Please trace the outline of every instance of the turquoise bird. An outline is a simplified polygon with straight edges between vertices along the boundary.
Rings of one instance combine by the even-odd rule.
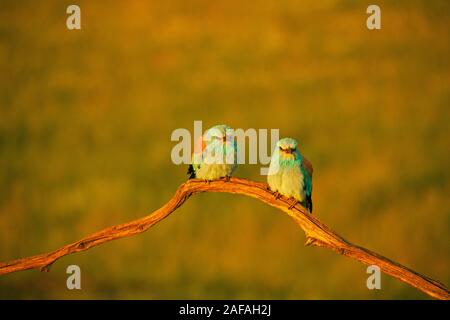
[[[270,188],[274,193],[274,195],[278,198],[280,194],[294,200],[290,208],[295,206],[299,202],[312,213],[312,174],[313,170],[310,162],[299,153],[297,141],[291,138],[285,138],[278,141],[272,156],[267,179]]]
[[[195,143],[194,150],[192,157],[192,162],[189,166],[188,171],[189,179],[197,178],[209,181],[224,178],[229,179],[237,167],[237,143],[232,129],[226,125],[216,125],[205,132],[203,136],[198,139]]]

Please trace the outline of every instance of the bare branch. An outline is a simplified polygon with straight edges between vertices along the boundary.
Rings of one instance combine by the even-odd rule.
[[[229,182],[224,179],[206,183],[200,180],[190,180],[180,186],[174,196],[164,206],[145,217],[123,224],[110,227],[86,237],[78,241],[60,248],[52,252],[0,264],[0,275],[30,269],[39,268],[43,271],[48,271],[50,266],[57,260],[66,255],[87,250],[93,247],[109,241],[130,236],[144,232],[152,226],[165,218],[183,204],[190,196],[203,192],[221,192],[239,194],[250,196],[281,210],[290,216],[306,233],[306,245],[325,247],[333,250],[338,253],[357,260],[367,265],[378,265],[383,272],[412,286],[434,298],[450,300],[450,292],[443,284],[431,279],[374,252],[348,242],[312,215],[308,213],[306,209],[299,205],[289,210],[290,202],[284,197],[276,199],[268,189],[267,184],[233,177]]]

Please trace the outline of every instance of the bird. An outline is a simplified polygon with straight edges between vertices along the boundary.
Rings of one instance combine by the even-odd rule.
[[[192,156],[191,163],[188,168],[189,179],[202,179],[208,182],[225,177],[228,182],[237,167],[237,143],[233,131],[229,126],[223,124],[221,125],[217,125],[209,129],[196,141],[194,151]]]
[[[267,177],[268,184],[275,197],[278,198],[280,194],[294,200],[289,208],[291,209],[299,202],[312,213],[312,178],[313,168],[311,162],[301,155],[298,149],[298,144],[296,140],[291,138],[283,138],[278,141],[272,156]]]

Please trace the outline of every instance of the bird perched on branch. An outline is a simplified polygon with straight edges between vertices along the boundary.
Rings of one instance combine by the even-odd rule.
[[[208,181],[223,178],[229,179],[237,167],[237,143],[232,129],[226,125],[217,125],[205,131],[204,135],[197,140],[194,147],[194,152],[192,156],[192,162],[189,166],[188,171],[189,179],[196,178]]]
[[[291,138],[285,138],[278,141],[272,156],[267,179],[270,188],[274,193],[274,195],[278,198],[280,194],[293,199],[290,209],[299,202],[312,213],[312,175],[313,169],[311,163],[299,153],[297,141]]]

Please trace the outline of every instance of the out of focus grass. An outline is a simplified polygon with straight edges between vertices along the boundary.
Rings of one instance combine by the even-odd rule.
[[[382,31],[368,31],[365,26],[367,1],[259,1],[166,1],[78,1],[82,11],[82,31],[68,31],[65,27],[65,1],[1,1],[0,6],[0,262],[48,251],[107,226],[135,219],[161,206],[186,178],[185,167],[171,164],[171,131],[182,127],[191,129],[194,120],[203,120],[205,127],[224,122],[236,128],[279,128],[282,136],[298,138],[302,150],[315,165],[313,200],[317,216],[348,239],[379,252],[449,285],[450,149],[450,3],[446,1],[377,1],[382,9]],[[367,290],[365,266],[322,249],[304,248],[304,233],[283,214],[250,198],[206,193],[193,198],[163,222],[142,235],[118,241],[58,261],[47,275],[33,270],[0,277],[0,298],[395,298],[426,298],[422,293],[384,275],[380,292]],[[82,291],[67,291],[65,268],[72,263],[82,268]],[[257,165],[245,165],[235,173],[240,176],[262,181]]]

